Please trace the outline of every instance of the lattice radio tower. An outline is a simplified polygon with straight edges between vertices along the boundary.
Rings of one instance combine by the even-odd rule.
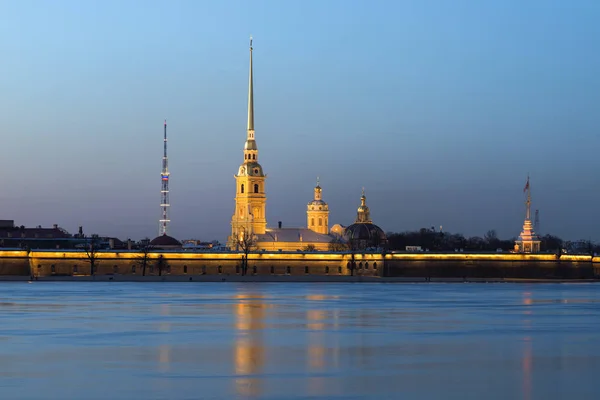
[[[539,209],[536,209],[535,211],[534,224],[534,229],[535,231],[539,236],[540,232],[540,226],[539,213]]]
[[[159,236],[167,235],[167,226],[170,221],[169,216],[169,177],[170,173],[168,171],[167,142],[167,123],[165,118],[164,125],[164,153],[162,162],[161,183],[161,202],[160,206],[162,210],[162,216],[159,222]]]

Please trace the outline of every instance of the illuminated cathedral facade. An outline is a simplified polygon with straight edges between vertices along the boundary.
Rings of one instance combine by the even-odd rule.
[[[277,228],[268,227],[266,217],[266,191],[265,182],[267,176],[259,162],[259,156],[254,127],[253,70],[253,47],[251,38],[250,43],[250,57],[248,90],[247,131],[243,154],[243,161],[235,175],[236,189],[234,212],[231,221],[231,234],[228,239],[228,247],[233,250],[242,251],[250,247],[255,251],[295,251],[300,250],[327,251],[331,249],[331,244],[352,240],[363,232],[372,233],[374,225],[370,221],[364,191],[358,211],[360,217],[366,209],[366,218],[358,218],[355,224],[351,225],[354,229],[349,230],[341,225],[335,225],[330,232],[329,223],[329,205],[323,200],[322,191],[318,177],[313,199],[307,203],[306,214],[307,223],[306,227],[296,228],[283,228],[280,221]],[[382,230],[375,226],[379,238],[384,235]],[[365,225],[356,227],[356,223]]]

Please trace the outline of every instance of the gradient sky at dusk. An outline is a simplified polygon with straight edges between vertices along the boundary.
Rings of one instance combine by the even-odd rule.
[[[482,236],[490,228],[506,239],[518,235],[524,218],[523,188],[530,173],[534,208],[540,209],[541,231],[572,239],[600,240],[600,129],[600,57],[597,42],[600,37],[600,4],[597,0],[411,1],[13,1],[0,2],[0,123],[3,141],[1,207],[0,217],[28,226],[57,224],[74,233],[81,224],[85,232],[137,239],[158,235],[163,118],[168,118],[172,235],[180,239],[224,240],[229,232],[235,189],[233,175],[244,158],[249,34],[254,36],[255,127],[260,156],[267,178],[267,214],[269,225],[304,226],[317,175],[331,210],[331,223],[352,224],[363,185],[374,221],[386,231],[402,231],[443,225],[445,231]]]

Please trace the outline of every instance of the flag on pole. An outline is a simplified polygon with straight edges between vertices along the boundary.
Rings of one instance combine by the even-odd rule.
[[[528,176],[526,184],[523,191],[526,192],[529,188],[529,178]]]

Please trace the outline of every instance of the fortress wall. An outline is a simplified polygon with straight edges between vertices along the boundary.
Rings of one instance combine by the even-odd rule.
[[[260,252],[249,254],[247,274],[268,275],[350,275],[349,263],[352,255],[323,253],[290,253],[276,252],[272,253]],[[191,253],[159,252],[146,255],[146,275],[159,275],[159,264],[163,263],[161,274],[182,275],[232,275],[241,273],[242,259],[243,255],[239,253]],[[29,263],[36,276],[89,275],[91,271],[89,258],[85,252],[71,251],[58,252],[54,251],[39,251],[29,253]],[[97,275],[119,274],[124,275],[142,275],[144,255],[138,252],[103,252],[97,254],[94,269]],[[375,276],[381,275],[382,259],[379,254],[354,255],[356,266],[355,274]]]
[[[559,258],[554,255],[526,255],[505,254],[501,255],[470,255],[462,257],[390,257],[386,262],[385,276],[402,277],[461,277],[484,278],[525,278],[548,279],[589,279],[599,276],[600,264],[592,262],[592,256],[563,256]]]
[[[0,275],[26,276],[30,275],[29,263],[27,255],[27,251],[0,251]]]
[[[535,254],[531,255],[498,253],[486,254],[443,254],[421,253],[363,254],[280,252],[257,252],[248,255],[248,275],[348,275],[406,277],[538,278],[578,279],[600,277],[600,257],[573,255]],[[223,253],[159,252],[146,254],[134,251],[98,252],[95,264],[95,275],[141,275],[145,257],[146,261],[146,275],[159,275],[159,263],[163,265],[162,275],[232,275],[241,273],[242,253]],[[0,251],[0,275],[15,275],[28,276],[31,270],[37,276],[90,275],[90,260],[84,251],[60,251]]]

